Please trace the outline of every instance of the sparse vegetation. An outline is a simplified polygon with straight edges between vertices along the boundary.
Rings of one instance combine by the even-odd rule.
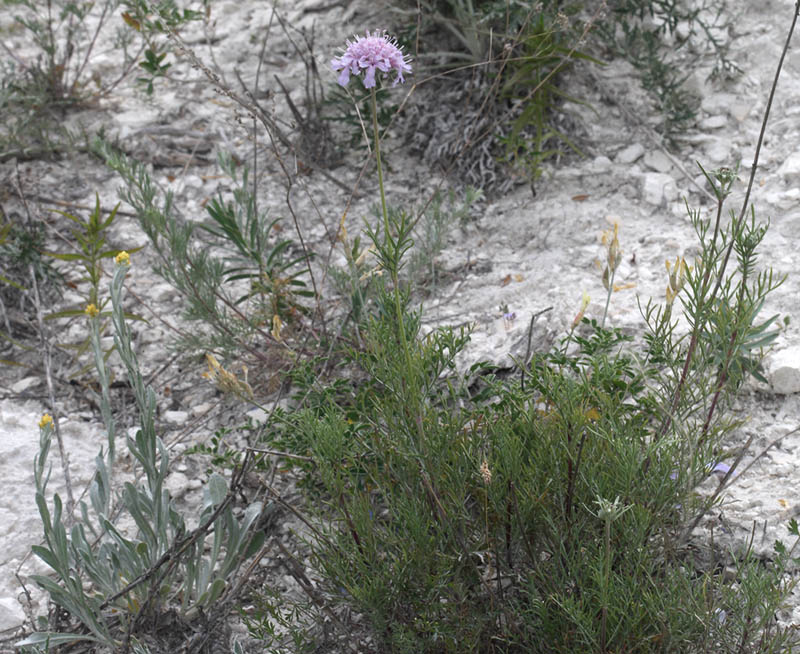
[[[533,184],[550,157],[579,147],[554,117],[566,95],[560,82],[577,59],[597,65],[589,34],[603,34],[606,46],[630,57],[661,104],[664,134],[680,129],[692,115],[674,66],[658,55],[665,35],[696,27],[707,34],[724,70],[734,70],[722,43],[713,39],[707,12],[688,12],[672,1],[588,3],[420,1],[417,37],[440,48],[412,61],[408,28],[401,43],[378,31],[359,36],[331,59],[340,87],[324,101],[313,55],[300,56],[307,70],[305,114],[277,80],[298,124],[294,141],[259,100],[259,61],[254,89],[235,90],[178,36],[175,29],[204,15],[197,9],[144,2],[79,6],[15,2],[32,17],[18,20],[43,53],[35,68],[6,87],[5,101],[35,108],[19,89],[36,81],[38,96],[78,104],[108,87],[90,88],[93,45],[115,12],[142,43],[135,55],[124,49],[121,70],[142,54],[143,88],[151,95],[168,69],[167,40],[235,107],[238,124],[254,147],[249,163],[230,153],[218,154],[219,187],[190,218],[181,211],[175,191],[159,187],[153,170],[105,138],[94,138],[90,149],[122,180],[121,195],[149,244],[125,251],[110,235],[120,207],[104,213],[99,196],[85,218],[70,209],[56,214],[72,226],[63,249],[43,223],[0,214],[0,309],[11,340],[6,306],[13,303],[36,314],[51,410],[40,419],[38,452],[33,460],[36,502],[45,540],[32,551],[50,570],[32,577],[57,608],[14,645],[24,654],[93,650],[157,654],[165,624],[188,652],[246,651],[241,641],[228,642],[224,624],[236,613],[264,652],[315,652],[356,625],[376,653],[787,653],[800,644],[796,631],[774,617],[797,582],[790,576],[800,529],[793,519],[787,525],[792,544],[775,543],[772,561],[758,560],[749,541],[734,554],[693,537],[693,528],[717,506],[740,468],[748,443],[730,446],[742,419],[731,410],[746,379],[762,379],[761,358],[778,336],[779,317],[761,315],[767,299],[786,279],[760,259],[769,225],[750,202],[760,141],[741,208],[729,210],[737,168],[700,169],[716,203],[710,216],[686,205],[695,238],[694,256],[667,262],[666,300],[641,303],[646,332],[635,337],[614,325],[609,308],[623,254],[618,224],[603,236],[604,311],[586,316],[589,298],[552,348],[530,351],[506,371],[480,360],[465,371],[459,362],[470,345],[471,326],[427,327],[424,300],[442,284],[439,257],[456,228],[469,229],[483,191],[438,189],[413,208],[393,201],[386,181],[397,171],[381,157],[406,101],[392,85],[469,66],[479,101],[466,105],[471,122],[457,136]],[[161,432],[156,391],[142,370],[125,298],[129,270],[148,252],[161,279],[176,291],[183,321],[170,345],[184,361],[205,360],[205,378],[231,406],[237,419],[182,453],[203,459],[203,500],[195,516],[171,495],[169,481],[177,457]],[[85,495],[73,494],[59,427],[51,362],[59,342],[44,330],[45,318],[85,321],[86,337],[77,354],[91,354],[89,390],[106,430]],[[302,205],[303,166],[323,172],[318,160],[305,159],[315,124],[344,122],[346,147],[367,150],[357,183],[375,174],[374,216],[354,221],[349,203],[310,240],[298,213],[318,209],[311,190]],[[58,277],[51,259],[78,270],[80,304],[46,312],[42,282]],[[274,554],[290,572],[303,596],[256,583],[259,561]],[[263,206],[264,141],[270,143],[269,183],[282,179],[286,210],[282,215]],[[136,428],[124,424],[111,396],[112,366],[127,380]],[[304,532],[279,541],[268,530],[277,515],[292,514]],[[52,492],[49,455],[57,444],[67,490]],[[293,472],[299,492],[290,499],[275,487],[279,471]],[[449,144],[442,150],[468,172],[471,160]],[[122,440],[133,473],[122,472]],[[105,292],[107,260],[114,268]],[[348,188],[339,169],[334,182]]]

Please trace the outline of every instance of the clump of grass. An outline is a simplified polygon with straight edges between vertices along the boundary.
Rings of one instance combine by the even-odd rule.
[[[563,92],[563,76],[576,61],[593,61],[584,48],[586,37],[602,15],[599,10],[582,22],[579,18],[582,3],[564,8],[557,2],[524,3],[520,2],[471,3],[458,0],[423,3],[417,36],[421,45],[420,58],[435,79],[444,75],[453,76],[452,87],[445,91],[442,81],[437,81],[436,94],[428,98],[423,87],[421,104],[407,108],[410,124],[409,137],[426,159],[444,167],[462,182],[486,190],[505,191],[517,181],[534,184],[541,174],[543,163],[568,151],[581,153],[578,144],[558,123],[558,107],[566,100],[578,101]]]

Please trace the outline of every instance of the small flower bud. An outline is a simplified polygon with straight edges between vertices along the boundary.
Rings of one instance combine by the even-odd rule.
[[[572,329],[576,328],[583,318],[590,302],[590,296],[584,291],[582,295],[582,299],[581,304],[579,311],[574,318],[572,325]]]
[[[92,303],[87,305],[84,311],[86,315],[92,318],[99,316],[99,311],[96,305]]]
[[[117,254],[115,258],[115,262],[119,265],[130,265],[130,255],[126,251],[122,251]]]
[[[724,186],[728,186],[736,179],[736,175],[735,171],[728,167],[721,167],[713,172],[713,175],[719,183]]]
[[[52,427],[54,423],[53,424],[53,419],[49,414],[45,413],[40,420],[38,424],[40,429],[44,429],[48,426]]]

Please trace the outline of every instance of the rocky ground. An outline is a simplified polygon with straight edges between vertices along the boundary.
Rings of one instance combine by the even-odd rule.
[[[624,258],[615,281],[629,287],[612,295],[608,323],[640,334],[644,325],[636,299],[663,298],[666,279],[664,260],[696,253],[685,203],[707,212],[713,204],[695,162],[711,168],[743,162],[730,206],[741,202],[774,72],[794,6],[790,0],[729,0],[724,38],[730,41],[730,56],[744,73],[731,81],[708,82],[711,61],[694,70],[687,85],[701,100],[696,123],[668,149],[651,127],[659,120],[631,67],[622,61],[576,70],[569,90],[589,104],[564,106],[586,155],[549,164],[533,195],[526,184],[474,206],[474,221],[454,226],[438,262],[444,272],[433,296],[425,300],[428,325],[473,323],[473,337],[464,363],[484,358],[502,365],[524,350],[530,316],[552,307],[537,319],[537,337],[543,344],[565,333],[586,291],[592,299],[586,315],[599,318],[606,297],[595,262],[601,255],[600,233],[618,221]],[[759,219],[771,219],[762,260],[788,279],[771,297],[762,314],[791,317],[767,360],[768,385],[750,382],[736,410],[749,419],[736,438],[755,437],[743,463],[753,462],[729,489],[723,506],[698,527],[698,534],[712,530],[727,545],[739,548],[756,525],[755,551],[768,557],[776,538],[787,540],[786,522],[800,515],[800,487],[793,480],[800,455],[800,336],[798,329],[800,201],[800,49],[789,52],[778,88],[752,197]],[[217,148],[246,159],[253,149],[248,119],[183,59],[149,99],[131,82],[120,85],[112,97],[64,118],[72,127],[93,130],[101,127],[129,153],[153,164],[155,181],[175,193],[175,204],[187,219],[202,218],[204,204],[227,184],[214,161]],[[113,226],[113,245],[122,248],[146,247],[134,256],[129,281],[131,309],[150,321],[134,324],[135,343],[145,374],[158,391],[161,428],[176,462],[168,487],[190,513],[201,500],[205,459],[182,455],[189,445],[207,440],[220,426],[240,425],[248,408],[228,404],[201,375],[205,364],[177,359],[164,347],[179,319],[179,300],[173,288],[154,274],[147,240],[133,217],[125,215]],[[38,420],[47,409],[45,377],[40,364],[30,359],[31,368],[0,368],[0,632],[15,639],[28,618],[46,609],[41,595],[26,578],[43,567],[29,553],[42,533],[33,497],[32,461],[38,447]],[[275,75],[298,105],[303,98],[306,71],[292,44],[298,33],[282,29],[264,5],[231,1],[214,3],[210,24],[191,28],[184,37],[201,60],[225,73],[230,88],[255,87],[261,37],[270,30],[257,99],[268,106],[287,131],[297,127]],[[17,191],[25,193],[34,216],[51,218],[58,201],[92,206],[96,192],[104,208],[117,204],[119,179],[89,154],[78,152],[52,160],[2,160],[0,169],[5,211],[23,211]],[[326,256],[363,161],[353,151],[327,173],[296,174],[291,196],[307,246]],[[277,2],[282,18],[295,29],[316,27],[315,58],[325,80],[329,60],[352,32],[384,24],[386,9],[369,3]],[[105,438],[95,409],[74,386],[57,387],[58,408],[74,489],[83,490],[93,474],[93,460]],[[443,177],[405,150],[400,126],[386,144],[391,164],[387,192],[392,204],[423,202]],[[291,229],[281,168],[265,146],[262,150],[260,201]],[[270,583],[300,593],[284,556],[262,559],[262,576]],[[348,209],[348,227],[353,234],[375,200],[375,182],[369,174],[359,185],[364,194]],[[0,36],[21,57],[33,55],[23,31],[5,31]],[[83,327],[79,320],[55,328],[65,341],[80,341]],[[287,548],[296,522],[286,515],[274,535]],[[782,618],[800,624],[800,594]],[[112,67],[113,53],[107,52],[92,63],[102,71]],[[54,452],[53,490],[63,489],[60,466]],[[75,305],[81,297],[69,289],[55,306]],[[130,410],[121,419],[131,429],[137,420]],[[396,91],[401,99],[413,88],[408,84]],[[59,373],[69,373],[67,362],[59,362]],[[334,246],[333,264],[344,260]],[[282,486],[291,494],[290,478]]]

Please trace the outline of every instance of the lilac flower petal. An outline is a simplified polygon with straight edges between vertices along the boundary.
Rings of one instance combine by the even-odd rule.
[[[376,85],[375,76],[375,66],[370,66],[367,70],[366,74],[363,80],[363,84],[365,88],[371,88]]]
[[[709,464],[708,468],[710,473],[715,474],[721,480],[727,475],[731,469],[729,465],[724,463],[718,462],[713,465]],[[739,472],[735,472],[730,476],[733,478],[738,476]]]
[[[730,466],[726,464],[722,463],[716,463],[711,470],[712,473],[726,475],[730,470]]]
[[[388,75],[395,70],[396,75],[392,85],[404,82],[404,73],[411,72],[410,59],[404,54],[395,40],[391,38],[384,32],[376,30],[374,33],[366,32],[366,36],[355,36],[355,41],[347,40],[345,51],[342,56],[331,60],[331,65],[334,71],[342,71],[338,79],[338,84],[345,85],[349,82],[349,74],[358,76],[364,70],[363,84],[367,89],[376,86],[376,69]]]
[[[730,471],[731,467],[726,463],[716,463],[711,469],[711,473],[717,475],[721,481]],[[731,476],[731,478],[740,476],[738,472],[734,472]]]

